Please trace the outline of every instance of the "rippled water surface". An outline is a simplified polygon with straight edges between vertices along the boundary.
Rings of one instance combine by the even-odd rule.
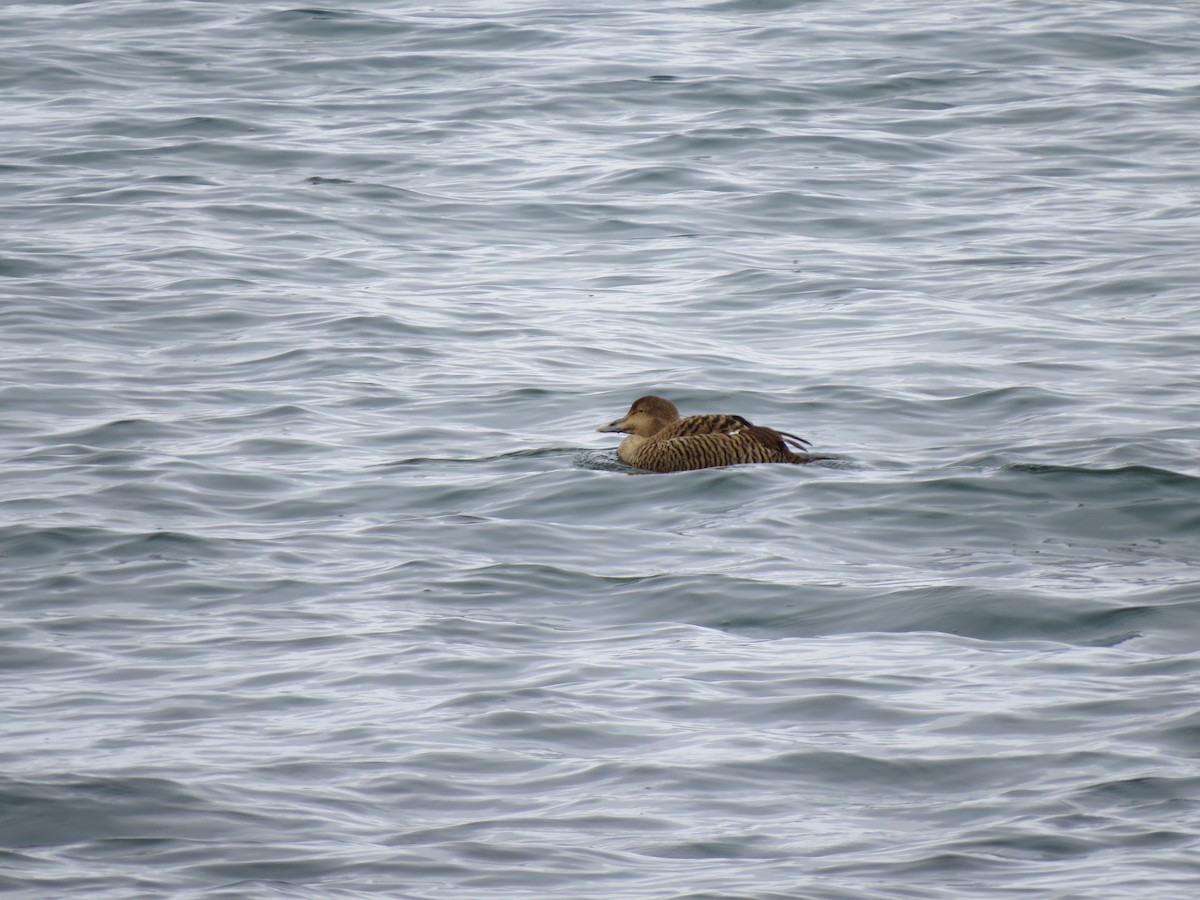
[[[0,779],[0,888],[26,897],[794,899],[1194,898],[1200,891],[1200,20],[1193,2],[990,3],[740,0],[692,4],[467,2],[438,6],[366,0],[332,8],[209,0],[10,3],[0,35],[0,217]],[[827,462],[644,475],[616,462],[614,436],[593,431],[651,391],[692,412],[729,412],[807,436]]]

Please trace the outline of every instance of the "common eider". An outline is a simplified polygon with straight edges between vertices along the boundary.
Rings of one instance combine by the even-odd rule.
[[[703,414],[681,418],[676,406],[668,400],[652,395],[637,399],[623,417],[598,428],[599,432],[626,433],[618,448],[618,457],[630,466],[657,472],[671,472],[754,463],[781,463],[800,464],[815,461],[815,457],[798,455],[793,449],[803,451],[810,446],[809,442],[795,435],[752,424],[741,416],[724,414]]]

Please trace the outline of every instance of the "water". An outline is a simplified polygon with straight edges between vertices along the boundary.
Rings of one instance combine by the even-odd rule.
[[[1192,898],[1200,887],[1200,493],[1199,31],[1192,3],[844,3],[750,0],[669,6],[608,0],[579,7],[492,0],[439,7],[360,0],[352,6],[112,1],[10,3],[0,37],[4,111],[0,355],[0,888],[24,897],[779,898]],[[693,412],[731,412],[806,436],[833,462],[638,476],[615,461],[613,436],[592,431],[652,391]]]

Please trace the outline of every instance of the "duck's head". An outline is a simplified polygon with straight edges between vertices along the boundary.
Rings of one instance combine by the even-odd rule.
[[[628,433],[648,438],[680,418],[678,410],[673,403],[660,397],[650,395],[640,398],[633,403],[625,416],[596,429],[600,432],[609,432]]]

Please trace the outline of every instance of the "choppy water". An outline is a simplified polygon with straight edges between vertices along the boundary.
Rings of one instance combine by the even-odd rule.
[[[3,111],[0,408],[0,887],[28,897],[413,898],[1193,898],[1200,889],[1200,252],[1200,24],[1194,3],[713,2],[700,4],[475,2],[298,8],[279,3],[106,1],[9,4],[0,36]],[[691,412],[726,411],[805,435],[835,462],[637,476],[615,462],[612,437],[591,430],[652,390]]]

